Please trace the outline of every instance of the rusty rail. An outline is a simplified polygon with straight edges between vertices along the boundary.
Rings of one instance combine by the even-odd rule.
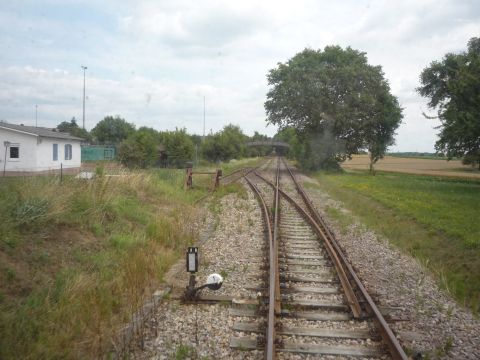
[[[260,203],[267,227],[269,248],[269,257],[270,275],[269,279],[270,283],[269,290],[269,305],[266,340],[266,357],[268,360],[275,359],[275,307],[270,305],[274,304],[275,298],[275,277],[278,277],[278,268],[276,265],[274,254],[274,242],[272,225],[270,219],[270,213],[263,197],[257,186],[246,176],[244,176],[247,182],[254,192]]]
[[[368,314],[372,316],[375,323],[385,344],[386,344],[393,359],[400,359],[404,360],[408,359],[404,351],[390,328],[373,300],[370,296],[359,278],[356,274],[353,268],[346,258],[337,242],[308,196],[305,192],[301,184],[297,180],[287,163],[281,158],[291,177],[294,182],[298,192],[304,201],[309,211],[312,215],[316,223],[320,225],[323,229],[322,234],[322,238],[330,243],[333,247],[337,256],[341,261],[342,266],[353,281],[356,287],[365,301],[366,310]]]
[[[332,245],[324,232],[316,222],[297,202],[281,189],[279,189],[280,194],[287,199],[306,219],[314,228],[319,236],[323,239],[328,254],[332,261],[341,283],[343,289],[347,298],[347,301],[355,318],[359,318],[361,314],[361,308],[358,300],[348,279],[346,272],[342,266],[341,262]],[[272,187],[275,185],[255,171],[254,174],[266,182]]]
[[[244,167],[246,168],[241,168],[236,170],[232,172],[227,175],[223,176],[221,180],[222,184],[228,184],[232,182],[236,181],[241,178],[247,175],[252,171],[253,171],[254,168],[248,167]],[[233,180],[231,180],[229,179],[237,175],[240,174],[238,177],[239,178],[233,178]]]
[[[279,192],[280,162],[278,157],[274,191],[273,213],[272,219],[273,217],[272,241],[269,248],[269,292],[267,328],[266,341],[266,360],[272,360],[276,359],[275,340],[275,316],[281,312],[279,275],[278,260],[278,236]]]

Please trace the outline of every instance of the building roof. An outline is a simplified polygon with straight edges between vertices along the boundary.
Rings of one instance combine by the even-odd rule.
[[[2,128],[24,133],[32,135],[42,137],[63,139],[83,141],[85,139],[73,136],[68,133],[42,127],[36,127],[30,126],[18,125],[7,123],[0,121],[0,129]]]

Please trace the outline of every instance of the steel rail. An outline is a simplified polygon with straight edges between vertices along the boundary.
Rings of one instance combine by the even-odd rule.
[[[235,170],[227,175],[223,176],[222,177],[221,181],[225,181],[224,180],[229,178],[239,173],[253,169],[250,167],[244,167],[246,168],[242,168]],[[239,178],[243,177],[244,175],[243,173]]]
[[[275,340],[276,336],[275,329],[275,306],[271,306],[275,304],[275,279],[278,275],[278,267],[275,267],[274,252],[274,245],[272,225],[270,219],[270,213],[263,197],[260,191],[256,185],[250,181],[246,175],[244,177],[247,182],[254,192],[260,203],[267,227],[269,248],[269,265],[270,269],[269,280],[269,304],[267,324],[266,343],[266,359],[271,360],[275,359]]]
[[[319,213],[304,190],[302,185],[299,183],[288,165],[282,158],[284,164],[295,184],[296,188],[316,222],[320,224],[323,228],[335,250],[343,265],[354,282],[361,295],[365,300],[366,309],[368,314],[373,316],[373,319],[377,327],[384,342],[387,346],[393,359],[397,360],[398,359],[406,360],[408,358],[400,344],[373,300],[368,293],[351,265],[346,258],[337,242]]]
[[[256,167],[246,167],[238,169],[233,171],[229,174],[225,175],[222,176],[222,180],[220,180],[226,184],[229,184],[236,181],[241,178],[246,176],[252,172],[254,170],[259,168],[264,165],[268,164],[271,160],[270,159],[266,161]],[[236,175],[241,172],[245,172],[246,173],[240,175],[239,177],[235,179],[230,181],[230,179],[232,176]],[[228,179],[229,181],[225,183],[225,179]]]
[[[349,281],[346,273],[338,256],[329,240],[324,232],[314,219],[292,198],[287,194],[283,190],[279,189],[280,194],[293,204],[296,209],[300,212],[315,229],[318,234],[323,240],[328,254],[333,263],[346,296],[349,305],[355,318],[359,318],[361,314],[361,308],[359,302]],[[254,170],[254,174],[266,182],[272,187],[275,185]]]
[[[278,245],[279,211],[279,193],[280,171],[280,159],[278,156],[277,161],[277,165],[275,181],[275,194],[273,208],[274,208],[273,221],[273,243],[274,249],[273,251],[275,276],[274,280],[275,290],[274,304],[275,314],[279,315],[281,312],[280,284],[279,276],[278,257],[278,251],[279,245]]]

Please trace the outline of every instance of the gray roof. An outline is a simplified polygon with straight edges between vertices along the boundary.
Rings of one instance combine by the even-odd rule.
[[[0,121],[0,128],[4,128],[29,134],[36,136],[52,138],[64,139],[73,140],[83,141],[85,139],[73,136],[68,133],[64,132],[59,132],[58,130],[54,130],[42,127],[36,127],[30,126],[18,125],[7,123]]]

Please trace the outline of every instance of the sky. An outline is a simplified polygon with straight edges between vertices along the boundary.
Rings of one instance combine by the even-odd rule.
[[[270,1],[161,0],[151,1],[108,0],[104,1],[55,0],[47,1],[1,1],[0,5],[0,119],[16,124],[35,125],[37,108],[38,126],[53,127],[74,117],[82,124],[83,72],[81,65],[85,66],[86,96],[85,126],[90,130],[107,115],[119,115],[138,127],[146,126],[161,130],[184,128],[190,133],[203,134],[204,106],[206,133],[215,132],[230,123],[238,125],[250,136],[255,131],[272,136],[278,130],[274,125],[267,126],[264,105],[268,88],[266,76],[269,70],[286,61],[305,48],[322,49],[328,45],[348,46],[367,53],[370,65],[381,65],[393,92],[404,109],[404,119],[397,132],[396,143],[389,151],[434,151],[438,121],[422,117],[422,111],[433,116],[434,111],[427,108],[427,101],[416,93],[420,72],[434,60],[441,60],[446,53],[465,51],[469,38],[480,36],[480,0],[330,1]]]

